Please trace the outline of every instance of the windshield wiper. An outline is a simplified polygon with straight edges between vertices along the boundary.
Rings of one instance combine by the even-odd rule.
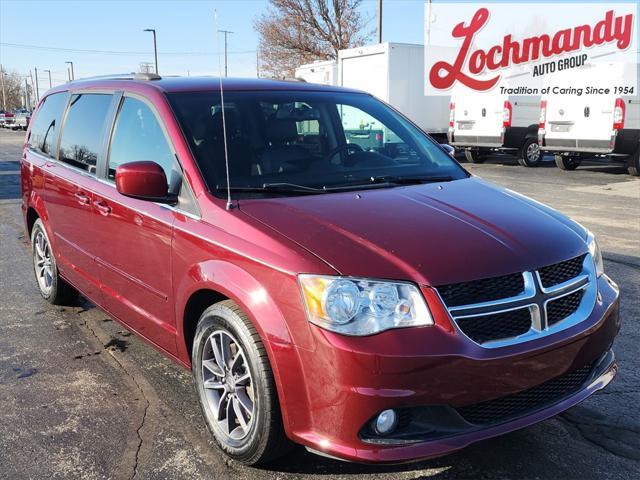
[[[250,185],[244,186],[230,186],[228,190],[239,192],[264,192],[280,194],[313,194],[326,193],[326,191],[322,189],[289,183],[264,183],[262,186],[258,185],[254,186]],[[216,190],[221,191],[227,191],[227,186],[216,185]]]
[[[400,185],[412,185],[428,183],[442,182],[453,181],[455,177],[449,176],[399,176],[386,175],[382,176],[374,176],[370,177],[370,183],[386,183]]]

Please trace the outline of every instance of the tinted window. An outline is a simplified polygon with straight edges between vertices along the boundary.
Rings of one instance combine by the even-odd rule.
[[[108,174],[110,179],[115,179],[115,169],[122,164],[137,161],[154,161],[164,169],[169,185],[170,193],[178,193],[181,177],[178,171],[175,158],[162,129],[156,117],[150,108],[143,102],[134,98],[125,97],[118,115],[109,153],[109,170]]]
[[[112,96],[108,94],[83,94],[72,96],[69,109],[62,134],[59,157],[61,161],[95,174],[95,168],[99,152],[100,152],[102,135],[106,117]]]
[[[66,92],[52,94],[45,98],[44,102],[38,111],[30,131],[29,144],[30,148],[54,156],[55,143],[56,134],[64,108],[66,104],[67,96]]]
[[[379,188],[391,188],[412,183],[461,179],[467,176],[466,172],[430,138],[399,114],[369,95],[343,92],[230,91],[225,94],[225,130],[223,126],[220,94],[215,92],[175,93],[168,95],[210,190],[222,198],[226,194],[225,149],[228,155],[230,184],[233,196],[282,195],[284,188],[301,190],[308,195],[310,187],[322,193],[333,190],[356,189],[377,184]]]

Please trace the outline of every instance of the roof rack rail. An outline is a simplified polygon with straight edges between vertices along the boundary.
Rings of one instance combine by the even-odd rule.
[[[162,77],[154,73],[148,73],[133,72],[129,73],[110,74],[100,75],[75,79],[68,83],[84,81],[89,80],[111,80],[109,79],[118,80],[146,80],[148,81],[161,79]]]
[[[162,77],[156,73],[144,72],[146,73],[139,72],[135,73],[134,78],[136,80],[160,80]]]

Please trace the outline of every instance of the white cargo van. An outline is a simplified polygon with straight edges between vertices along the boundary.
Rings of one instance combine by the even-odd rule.
[[[326,85],[337,85],[338,63],[334,60],[328,60],[324,61],[317,61],[312,63],[299,66],[295,71],[295,77],[310,83],[314,83]]]
[[[441,143],[446,142],[446,138],[449,114],[449,96],[424,96],[425,75],[424,68],[424,46],[417,44],[387,43],[343,50],[338,52],[338,80],[337,85],[366,91],[389,104],[411,119],[414,123]],[[443,49],[448,47],[429,46],[430,49]]]
[[[541,102],[539,125],[539,141],[542,150],[555,154],[556,165],[563,170],[572,170],[578,167],[583,157],[601,156],[616,161],[626,162],[629,173],[633,175],[640,175],[640,98],[636,85],[625,95],[616,94],[613,89],[621,83],[615,80],[623,77],[623,69],[634,68],[638,69],[638,65],[608,64],[584,65],[578,74],[583,78],[590,78],[589,84],[594,88],[607,87],[612,91],[606,95],[588,94],[585,88],[579,96],[575,93],[544,97]]]
[[[496,92],[486,92],[470,93],[468,89],[458,93],[454,90],[451,98],[448,137],[450,145],[464,149],[467,160],[473,163],[482,163],[492,151],[511,153],[516,154],[519,164],[529,167],[538,166],[542,161],[542,156],[538,143],[538,123],[540,108],[540,96],[516,95],[502,95]]]

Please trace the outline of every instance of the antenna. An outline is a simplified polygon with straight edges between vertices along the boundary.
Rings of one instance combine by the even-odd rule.
[[[230,211],[233,207],[231,196],[230,179],[228,153],[227,134],[226,129],[225,108],[223,87],[222,70],[220,52],[220,43],[219,39],[220,35],[220,31],[218,28],[218,16],[217,9],[214,9],[214,14],[216,34],[218,61],[218,72],[220,84],[221,104],[222,117],[224,150],[225,160],[225,167],[227,186],[227,200],[226,209]]]

